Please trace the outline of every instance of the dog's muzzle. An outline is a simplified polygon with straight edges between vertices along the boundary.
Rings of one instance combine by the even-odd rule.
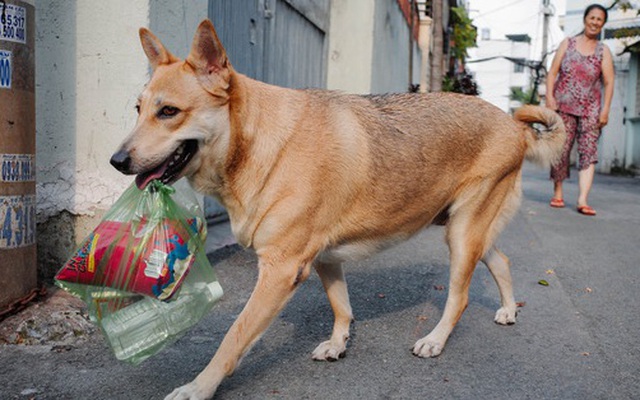
[[[111,165],[112,165],[119,171],[125,174],[130,174],[131,158],[128,152],[120,150],[113,155],[110,160]]]

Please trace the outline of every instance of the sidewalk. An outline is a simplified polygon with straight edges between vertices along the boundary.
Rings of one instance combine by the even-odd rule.
[[[330,307],[317,276],[313,274],[242,363],[236,373],[221,384],[216,399],[413,399],[436,398],[477,399],[634,399],[640,392],[640,348],[638,344],[640,297],[640,179],[597,175],[590,200],[598,215],[592,218],[578,214],[573,206],[577,195],[576,170],[566,186],[566,209],[550,209],[551,186],[546,173],[527,165],[524,174],[522,207],[497,244],[511,259],[516,300],[523,303],[516,325],[504,327],[493,323],[493,314],[499,306],[498,291],[487,269],[479,264],[471,284],[470,303],[439,358],[424,360],[410,355],[414,342],[435,326],[443,310],[448,282],[448,254],[440,227],[430,228],[415,238],[365,261],[348,263],[345,268],[356,319],[346,358],[334,363],[312,362],[310,355],[315,346],[329,336],[333,322]],[[174,388],[191,380],[209,362],[224,334],[247,301],[256,279],[255,255],[235,245],[214,249],[229,242],[229,224],[210,226],[209,254],[226,294],[210,314],[185,337],[136,368],[115,360],[98,332],[90,331],[76,337],[66,337],[63,345],[50,338],[45,344],[0,346],[0,399],[160,399]],[[545,279],[549,286],[538,284]]]

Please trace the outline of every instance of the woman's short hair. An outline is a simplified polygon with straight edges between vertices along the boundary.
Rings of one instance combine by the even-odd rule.
[[[583,17],[583,21],[585,20],[587,16],[593,9],[597,9],[601,10],[604,14],[604,21],[606,24],[608,17],[608,13],[607,9],[603,6],[599,4],[591,4],[585,9]]]

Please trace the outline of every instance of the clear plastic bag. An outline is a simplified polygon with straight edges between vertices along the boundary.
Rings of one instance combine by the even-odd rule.
[[[99,225],[83,242],[78,250],[60,270],[56,276],[56,284],[83,299],[88,305],[90,318],[99,325],[118,359],[136,364],[156,353],[199,321],[222,295],[222,291],[205,253],[206,224],[203,212],[191,190],[183,181],[176,184],[185,186],[180,191],[154,180],[142,191],[133,183],[108,211]]]

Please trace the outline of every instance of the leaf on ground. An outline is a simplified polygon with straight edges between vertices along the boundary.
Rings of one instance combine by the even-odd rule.
[[[434,289],[440,291],[441,291],[445,290],[445,286],[443,285],[434,285]]]
[[[526,306],[526,302],[522,301],[523,302],[516,302],[516,306],[518,307],[522,307]]]
[[[539,284],[543,286],[549,286],[549,283],[545,280],[539,280],[538,283]]]
[[[546,269],[546,274],[551,275],[555,274],[555,271],[552,269],[548,269],[547,271]]]

